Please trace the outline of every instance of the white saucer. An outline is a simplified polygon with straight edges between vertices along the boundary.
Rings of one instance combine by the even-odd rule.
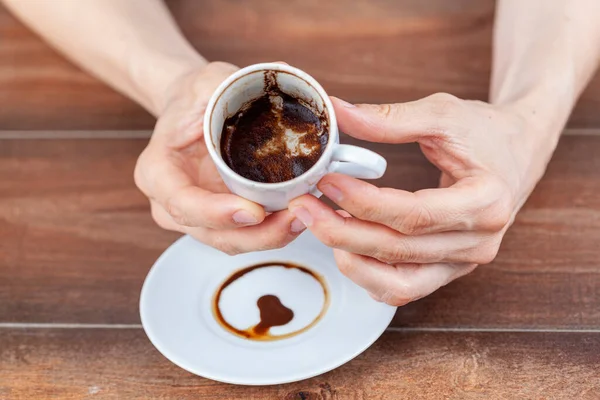
[[[142,288],[140,306],[142,324],[151,342],[166,358],[189,372],[221,382],[250,385],[264,385],[285,383],[309,378],[331,370],[349,361],[364,351],[384,332],[395,312],[395,308],[372,300],[368,294],[341,274],[335,264],[332,252],[307,231],[284,249],[245,254],[232,257],[200,243],[187,236],[178,240],[160,257],[150,271]],[[217,322],[212,307],[215,293],[225,280],[240,269],[265,262],[289,262],[303,266],[318,274],[326,283],[330,300],[325,313],[314,326],[295,336],[274,341],[254,341],[234,335]],[[242,330],[258,324],[260,317],[256,302],[261,295],[275,294],[284,305],[294,311],[294,318],[286,325],[271,328],[272,335],[282,335],[299,330],[313,321],[323,309],[325,296],[321,285],[307,274],[294,269],[279,267],[257,269],[241,277],[222,292],[219,304],[223,315],[229,324]]]

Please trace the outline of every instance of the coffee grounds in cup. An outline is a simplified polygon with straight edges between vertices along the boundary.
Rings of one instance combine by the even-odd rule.
[[[233,171],[246,178],[257,182],[268,183],[276,183],[291,180],[303,174],[313,166],[321,156],[327,144],[329,135],[328,122],[325,113],[318,114],[313,107],[302,100],[281,91],[277,84],[276,71],[265,71],[265,94],[244,104],[236,113],[225,120],[222,132],[220,145],[222,158]]]

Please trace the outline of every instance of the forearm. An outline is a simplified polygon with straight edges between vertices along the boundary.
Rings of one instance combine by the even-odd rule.
[[[194,50],[181,34],[161,0],[4,0],[5,5],[45,39],[79,65],[140,104],[153,114],[158,115],[164,106],[165,93],[175,79],[196,67],[204,65],[206,61]]]
[[[505,105],[515,107],[542,132],[546,134],[546,140],[552,148],[558,137],[576,101],[596,69],[600,59],[600,2],[596,0],[498,0],[495,28],[493,69],[490,101],[494,104]]]

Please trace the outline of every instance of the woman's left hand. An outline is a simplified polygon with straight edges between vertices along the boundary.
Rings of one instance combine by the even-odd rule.
[[[317,187],[344,210],[336,212],[314,197],[307,195],[294,200],[288,209],[324,243],[334,248],[335,258],[342,273],[367,290],[373,298],[397,307],[428,295],[447,283],[472,271],[477,265],[491,262],[496,256],[503,236],[543,173],[556,144],[556,135],[549,136],[532,124],[514,107],[506,106],[500,107],[477,101],[465,101],[447,94],[436,94],[415,102],[389,105],[351,105],[337,99],[333,99],[341,131],[359,139],[398,144],[418,141],[425,156],[443,172],[439,188],[410,192],[376,186],[341,174],[331,174],[322,179]]]

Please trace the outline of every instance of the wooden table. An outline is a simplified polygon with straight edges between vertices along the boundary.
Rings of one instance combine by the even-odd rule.
[[[135,188],[131,172],[138,155],[145,145],[153,122],[145,112],[64,61],[6,13],[0,10],[0,399],[66,398],[291,399],[600,399],[600,176],[600,80],[596,78],[578,105],[550,167],[505,238],[497,260],[424,299],[400,308],[391,326],[374,346],[351,362],[327,374],[298,383],[268,387],[240,387],[217,383],[191,375],[168,362],[150,344],[139,324],[138,297],[143,280],[151,264],[178,235],[158,229],[151,220],[146,200]],[[463,97],[486,99],[493,0],[375,1],[284,2],[260,0],[254,2],[171,0],[169,4],[186,33],[205,55],[242,64],[281,58],[314,74],[330,93],[355,101],[399,101],[412,99],[437,91],[448,91]],[[437,173],[414,146],[369,145],[389,160],[390,170],[379,184],[412,190],[436,185]]]

